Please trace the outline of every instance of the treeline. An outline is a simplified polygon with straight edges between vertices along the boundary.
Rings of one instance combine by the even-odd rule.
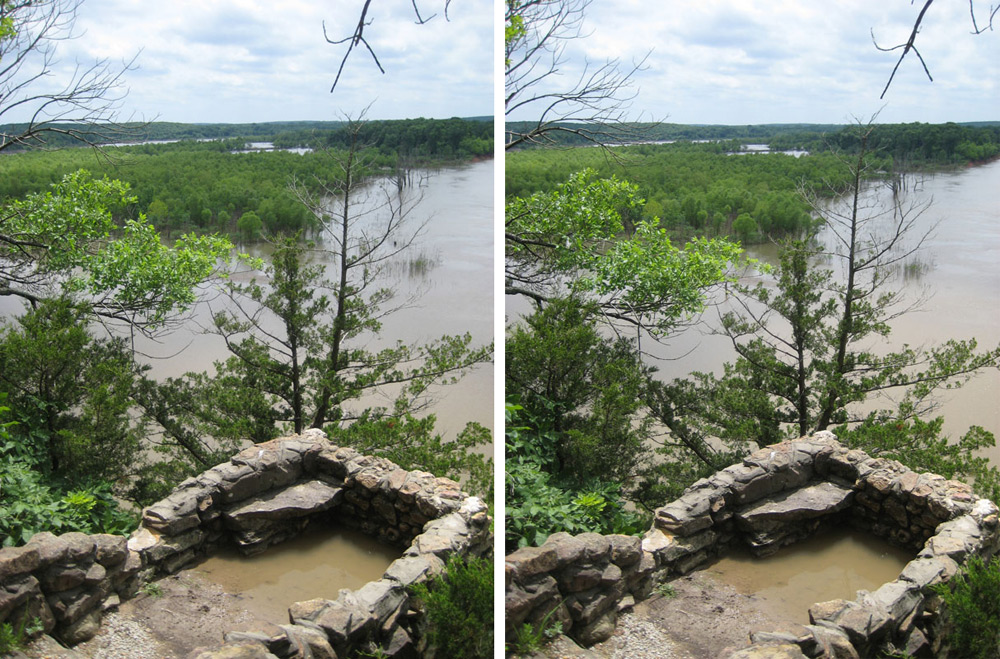
[[[729,149],[738,144],[766,143],[773,151],[804,150],[813,153],[832,150],[856,152],[859,146],[853,126],[826,124],[770,124],[741,126],[626,123],[604,128],[590,126],[587,131],[601,133],[608,143],[631,144],[645,142],[694,141],[731,142]],[[903,124],[879,124],[873,133],[870,145],[873,149],[892,158],[897,171],[923,167],[948,166],[989,160],[1000,154],[1000,122],[989,122],[930,124],[916,122]],[[572,131],[554,131],[546,136],[555,146],[576,146],[593,144],[584,137]],[[531,126],[526,122],[508,122],[507,131],[524,132]],[[572,124],[565,124],[568,129],[580,128]]]
[[[711,125],[627,122],[608,126],[588,126],[585,130],[608,136],[607,141],[625,143],[645,142],[718,140],[739,140],[745,143],[763,143],[782,135],[819,134],[833,133],[841,130],[844,126],[829,124],[769,124],[747,125]],[[570,123],[556,124],[565,127],[567,131],[554,131],[545,136],[556,145],[564,146],[585,145],[591,143],[576,131],[581,125]],[[530,122],[507,122],[506,127],[508,133],[524,134],[534,125]]]
[[[408,158],[460,158],[492,156],[494,144],[492,120],[468,120],[456,118],[441,120],[419,118],[415,119],[367,122],[358,133],[361,142],[378,149],[384,153],[393,153]],[[350,146],[351,132],[344,130],[304,127],[297,130],[285,132],[274,137],[273,141],[276,148],[346,148]]]
[[[243,123],[183,123],[173,122],[127,123],[115,125],[60,124],[61,132],[47,133],[44,138],[46,148],[67,148],[81,146],[81,140],[99,145],[192,140],[220,140],[235,138],[257,141],[280,141],[285,147],[304,146],[327,146],[321,139],[325,136],[342,130],[348,125],[347,121],[287,121],[283,122]],[[372,121],[369,125],[391,127],[387,130],[380,128],[367,131],[373,135],[381,133],[388,137],[378,143],[393,151],[401,150],[394,147],[391,133],[398,130],[392,126],[403,125],[413,144],[435,145],[449,142],[439,138],[439,134],[446,133],[450,136],[459,124],[468,136],[488,137],[492,148],[492,117],[473,117],[464,119],[454,118],[444,120],[428,119],[411,119],[395,121]],[[0,125],[0,132],[13,135],[23,134],[29,127],[25,124]],[[412,134],[421,130],[435,134],[421,140]],[[431,147],[425,155],[437,155],[437,150]],[[29,147],[42,145],[29,142]],[[466,154],[481,155],[487,152]]]

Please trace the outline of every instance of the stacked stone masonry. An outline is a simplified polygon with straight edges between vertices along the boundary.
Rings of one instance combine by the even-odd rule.
[[[642,539],[636,581],[605,579],[594,581],[592,574],[613,563],[581,558],[570,560],[562,546],[573,539],[556,533],[540,548],[521,550],[507,557],[507,634],[510,641],[517,625],[558,617],[574,638],[587,645],[610,637],[617,611],[649,592],[652,581],[662,582],[693,570],[736,545],[745,545],[758,555],[768,555],[817,531],[822,525],[849,524],[912,550],[916,555],[896,579],[869,593],[861,590],[854,601],[839,600],[814,604],[809,611],[811,624],[802,628],[800,634],[755,633],[750,647],[734,652],[731,657],[869,657],[890,645],[916,656],[935,656],[940,650],[938,599],[930,587],[949,580],[972,554],[988,559],[1000,550],[1000,526],[996,504],[975,497],[968,485],[931,474],[919,474],[892,460],[875,458],[840,445],[829,431],[815,435],[762,448],[738,463],[694,484],[678,499],[657,510],[652,527]],[[584,583],[571,579],[574,570],[590,570],[591,580],[584,591],[573,591]],[[599,604],[591,608],[560,603],[577,601]],[[587,617],[574,617],[574,611],[588,611]]]
[[[249,556],[317,524],[350,526],[403,549],[402,556],[388,567],[382,578],[354,591],[343,589],[333,598],[290,603],[289,619],[277,635],[230,633],[223,647],[203,652],[200,657],[230,656],[238,647],[256,657],[343,657],[378,645],[391,657],[417,656],[411,631],[418,616],[411,609],[407,587],[441,574],[450,556],[487,555],[492,551],[493,538],[486,506],[479,498],[467,496],[456,482],[424,472],[403,470],[392,462],[331,444],[319,430],[251,446],[228,461],[180,484],[168,497],[144,510],[140,527],[131,537],[38,534],[24,548],[0,550],[0,620],[40,617],[48,631],[71,645],[92,637],[97,632],[102,610],[135,593],[140,583],[174,572],[223,545],[232,544]]]

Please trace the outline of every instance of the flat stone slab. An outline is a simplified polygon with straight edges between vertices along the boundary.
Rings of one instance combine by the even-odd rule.
[[[816,518],[841,511],[850,505],[854,492],[851,487],[827,481],[766,497],[747,509],[736,514],[737,523],[743,530],[758,531],[769,531],[784,525]]]
[[[269,492],[244,501],[224,513],[231,526],[240,529],[259,526],[260,521],[278,521],[299,518],[327,510],[338,503],[343,495],[342,489],[319,480],[311,480],[279,490]]]

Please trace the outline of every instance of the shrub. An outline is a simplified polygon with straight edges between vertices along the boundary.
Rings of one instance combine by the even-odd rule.
[[[945,643],[949,650],[949,656],[971,659],[994,659],[1000,655],[1000,557],[995,557],[987,564],[978,556],[973,556],[962,570],[948,583],[938,584],[934,590],[943,598],[948,624]]]
[[[449,560],[444,573],[427,584],[417,584],[411,587],[411,593],[422,601],[427,623],[427,655],[439,659],[466,659],[491,658],[493,654],[493,587],[492,562],[482,558],[473,557],[466,559],[453,556]]]

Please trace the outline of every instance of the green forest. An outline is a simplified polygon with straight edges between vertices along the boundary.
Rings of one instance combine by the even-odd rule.
[[[329,175],[330,157],[324,151],[344,152],[351,147],[352,133],[344,126],[330,128],[328,123],[308,123],[290,133],[291,124],[225,125],[152,124],[147,134],[158,139],[182,141],[131,146],[12,152],[6,150],[0,160],[0,201],[41,192],[71,173],[84,168],[97,179],[105,176],[129,183],[135,200],[130,206],[118,210],[117,220],[143,212],[166,238],[189,230],[204,233],[218,232],[242,241],[258,240],[267,235],[318,230],[316,220],[294,196],[288,185],[293,180],[304,184]],[[355,137],[373,174],[384,174],[492,154],[492,122],[484,121],[414,119],[363,123],[362,133]],[[276,151],[247,150],[247,140],[273,139]],[[281,149],[293,147],[314,149],[301,154]]]
[[[730,236],[746,244],[799,235],[813,222],[809,197],[831,197],[844,193],[852,183],[850,172],[843,165],[843,155],[858,152],[857,138],[849,127],[824,127],[824,132],[793,130],[767,133],[768,126],[743,128],[761,129],[755,139],[770,138],[774,150],[808,149],[808,157],[777,153],[749,153],[740,150],[743,142],[731,137],[707,138],[695,131],[696,140],[713,139],[707,143],[684,141],[668,144],[645,144],[615,147],[609,152],[599,148],[517,150],[507,154],[505,192],[508,200],[538,193],[551,193],[577,171],[588,167],[602,177],[620,176],[635,184],[645,203],[633,212],[644,218],[658,218],[659,225],[678,238]],[[934,125],[877,125],[871,133],[867,156],[868,177],[890,181],[920,167],[953,167],[987,160],[1000,154],[1000,126],[966,127],[954,124]]]

